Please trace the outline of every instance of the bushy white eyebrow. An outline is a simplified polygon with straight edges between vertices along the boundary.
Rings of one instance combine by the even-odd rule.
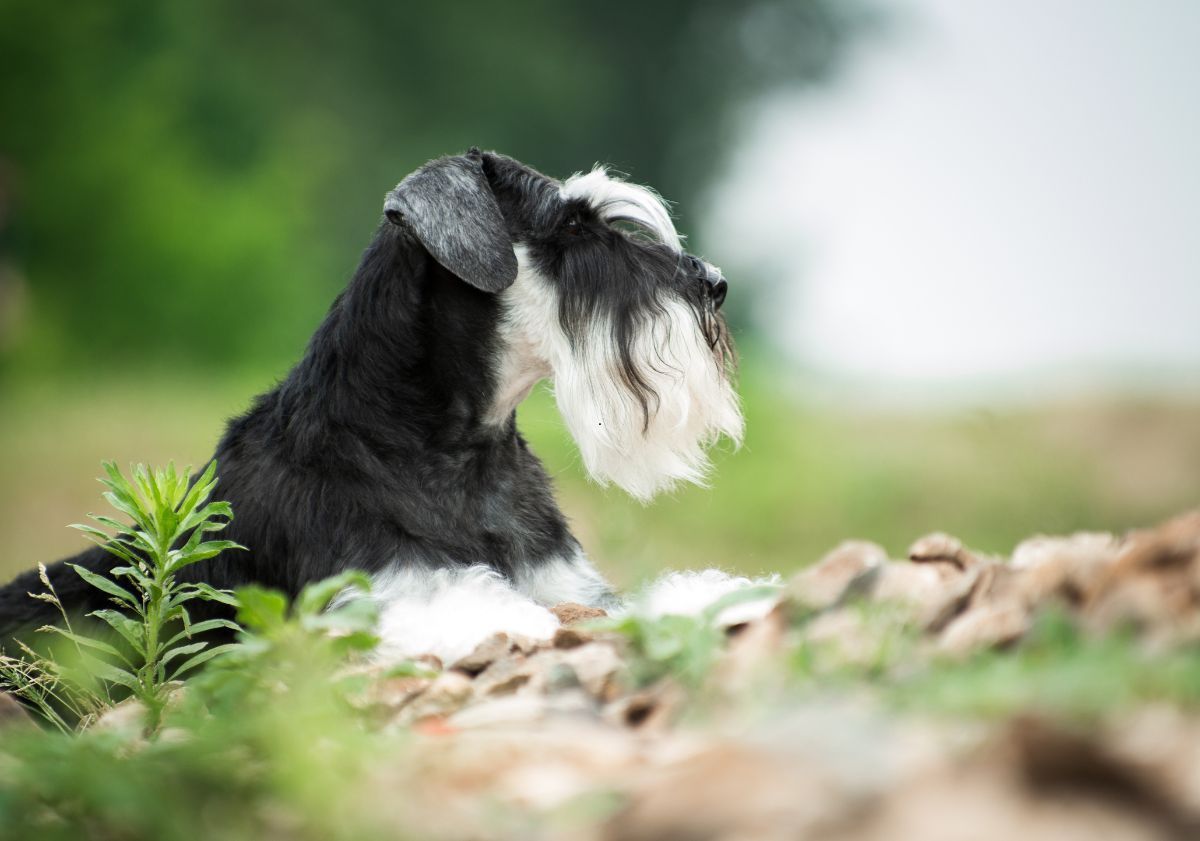
[[[682,251],[681,237],[675,227],[665,202],[658,194],[648,187],[627,182],[610,175],[606,167],[598,165],[588,173],[578,173],[567,179],[560,188],[563,199],[583,199],[606,221],[627,220],[642,226],[661,242],[676,251]]]

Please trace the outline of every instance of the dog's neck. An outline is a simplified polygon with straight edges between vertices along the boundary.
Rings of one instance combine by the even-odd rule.
[[[364,254],[355,275],[312,338],[305,355],[279,389],[280,411],[286,415],[304,413],[286,426],[300,430],[297,446],[322,446],[321,433],[355,429],[365,445],[381,452],[401,450],[407,455],[421,442],[440,452],[509,443],[517,436],[512,414],[519,397],[498,380],[507,378],[496,365],[507,353],[496,335],[496,297],[470,287],[438,265],[403,229],[384,224]],[[512,401],[502,418],[495,411],[498,402]],[[310,397],[313,393],[329,396],[317,406]]]
[[[487,422],[494,391],[497,301],[449,274],[399,228],[382,228],[364,255],[356,273],[313,336],[304,356],[278,388],[260,397],[250,412],[232,421],[218,450],[226,496],[241,511],[252,512],[230,527],[235,538],[254,549],[267,579],[294,592],[317,571],[352,566],[373,572],[395,567],[437,567],[482,562],[517,580],[544,563],[574,558],[580,550],[557,506],[543,468],[521,439],[512,418],[502,426]],[[292,577],[279,580],[272,558]]]

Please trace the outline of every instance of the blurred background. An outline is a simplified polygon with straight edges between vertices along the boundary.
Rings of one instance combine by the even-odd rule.
[[[538,392],[520,411],[521,426],[550,467],[577,532],[602,569],[625,585],[666,566],[785,572],[810,562],[844,537],[873,538],[898,555],[921,533],[945,529],[984,551],[1005,552],[1029,533],[1128,529],[1200,503],[1200,5],[1183,0],[1136,4],[1121,1],[801,0],[481,3],[81,2],[66,10],[43,0],[0,0],[0,575],[59,557],[83,545],[66,525],[99,508],[99,460],[204,463],[226,420],[287,371],[354,266],[378,219],[383,193],[427,158],[477,145],[501,150],[560,178],[603,160],[675,200],[679,227],[732,281],[728,309],[740,342],[748,437],[741,452],[720,452],[710,489],[686,489],[646,507],[588,484],[546,393]]]

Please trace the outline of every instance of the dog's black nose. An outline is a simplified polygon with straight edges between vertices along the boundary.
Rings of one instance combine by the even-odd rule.
[[[720,309],[726,297],[728,284],[724,278],[718,276],[715,281],[710,279],[709,293],[713,303],[714,309]]]

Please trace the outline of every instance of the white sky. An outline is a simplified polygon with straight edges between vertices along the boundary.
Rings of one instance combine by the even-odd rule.
[[[763,299],[762,320],[794,358],[824,372],[913,386],[1070,369],[1110,375],[1200,369],[1200,0],[909,0],[911,23],[895,38],[863,47],[843,81],[821,94],[779,95],[750,110],[732,167],[714,195],[705,240],[728,268],[770,278],[778,287]]]

